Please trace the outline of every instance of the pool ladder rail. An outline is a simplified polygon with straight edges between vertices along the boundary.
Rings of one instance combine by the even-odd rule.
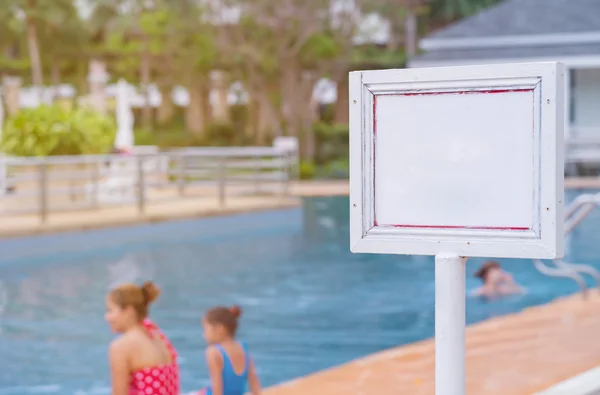
[[[598,287],[600,287],[600,272],[591,266],[582,264],[567,263],[561,259],[552,260],[552,267],[545,264],[540,260],[534,260],[534,265],[539,272],[548,276],[555,277],[564,277],[573,279],[579,286],[584,297],[587,295],[587,288],[586,282],[583,276],[585,274],[593,277]],[[600,193],[595,194],[584,194],[580,195],[566,207],[565,214],[565,236],[567,236],[592,212],[600,205]]]

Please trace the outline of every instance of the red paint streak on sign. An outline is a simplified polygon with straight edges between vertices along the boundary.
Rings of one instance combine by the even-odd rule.
[[[456,94],[460,95],[473,94],[491,94],[514,93],[518,93],[533,92],[533,89],[528,88],[526,89],[509,89],[487,90],[480,90],[458,91],[447,91],[441,92],[437,91],[421,92],[414,92],[404,93],[390,94],[390,96],[414,96],[439,95]]]
[[[444,225],[446,226],[438,225],[405,225],[393,224],[391,225],[382,225],[381,227],[407,228],[422,229],[463,229],[467,230],[471,229],[476,230],[495,230],[518,231],[528,231],[532,229],[528,227],[504,227],[482,226],[452,226]]]
[[[372,146],[373,154],[373,197],[375,200],[376,188],[376,150],[377,128],[377,116],[376,118],[377,110],[377,96],[373,96],[373,110],[372,108],[373,116],[373,148]],[[373,207],[374,226],[377,226],[378,222],[377,223],[376,211]]]
[[[521,89],[499,89],[459,91],[431,92],[417,92],[405,93],[383,94],[380,96],[415,96],[436,95],[457,94],[461,95],[470,94],[491,94],[514,93],[522,93],[533,92],[534,89],[529,88]],[[494,227],[478,226],[474,227],[462,226],[448,226],[426,225],[403,225],[394,224],[390,225],[381,225],[381,227],[410,228],[419,229],[442,229],[485,230],[523,231],[528,231],[532,228],[524,227]],[[377,126],[377,95],[374,95],[372,112],[373,120],[373,196],[375,202],[376,190],[376,148]],[[377,220],[375,207],[373,207],[374,224],[375,228],[379,226]]]

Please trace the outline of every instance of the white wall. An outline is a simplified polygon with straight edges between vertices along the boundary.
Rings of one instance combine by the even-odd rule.
[[[596,133],[600,133],[600,68],[592,68],[588,69],[575,69],[571,75],[572,81],[572,88],[573,104],[572,109],[574,112],[571,116],[573,126],[578,134],[586,134],[586,131],[590,131],[597,129]]]

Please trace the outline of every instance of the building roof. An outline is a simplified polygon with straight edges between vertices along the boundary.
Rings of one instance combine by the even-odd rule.
[[[591,54],[600,55],[600,43],[596,44],[566,45],[524,46],[492,48],[466,48],[452,49],[434,50],[426,52],[416,57],[415,61],[431,63],[442,61],[458,61],[469,60],[506,59],[531,58],[540,58],[544,59],[580,56],[586,56]]]
[[[429,39],[438,39],[509,36],[514,35],[531,35],[600,32],[600,0],[505,0],[499,4],[432,34]]]
[[[600,0],[506,0],[469,18],[464,19],[434,33],[421,40],[421,48],[426,52],[411,60],[411,64],[432,64],[448,62],[468,63],[474,61],[501,59],[505,60],[529,58],[557,59],[587,56],[600,56]]]

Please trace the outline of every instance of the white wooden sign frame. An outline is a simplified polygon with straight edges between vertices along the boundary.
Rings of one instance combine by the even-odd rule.
[[[564,66],[559,63],[522,63],[511,64],[442,68],[359,71],[350,73],[350,231],[352,252],[427,255],[449,252],[462,256],[550,259],[563,256],[564,161],[563,157],[564,121]],[[531,227],[504,227],[424,226],[382,225],[377,222],[375,190],[376,173],[375,160],[377,145],[377,100],[383,95],[413,95],[455,93],[497,93],[524,91],[532,93],[533,123],[531,127],[533,142],[531,156],[533,173],[533,209],[531,213]]]

